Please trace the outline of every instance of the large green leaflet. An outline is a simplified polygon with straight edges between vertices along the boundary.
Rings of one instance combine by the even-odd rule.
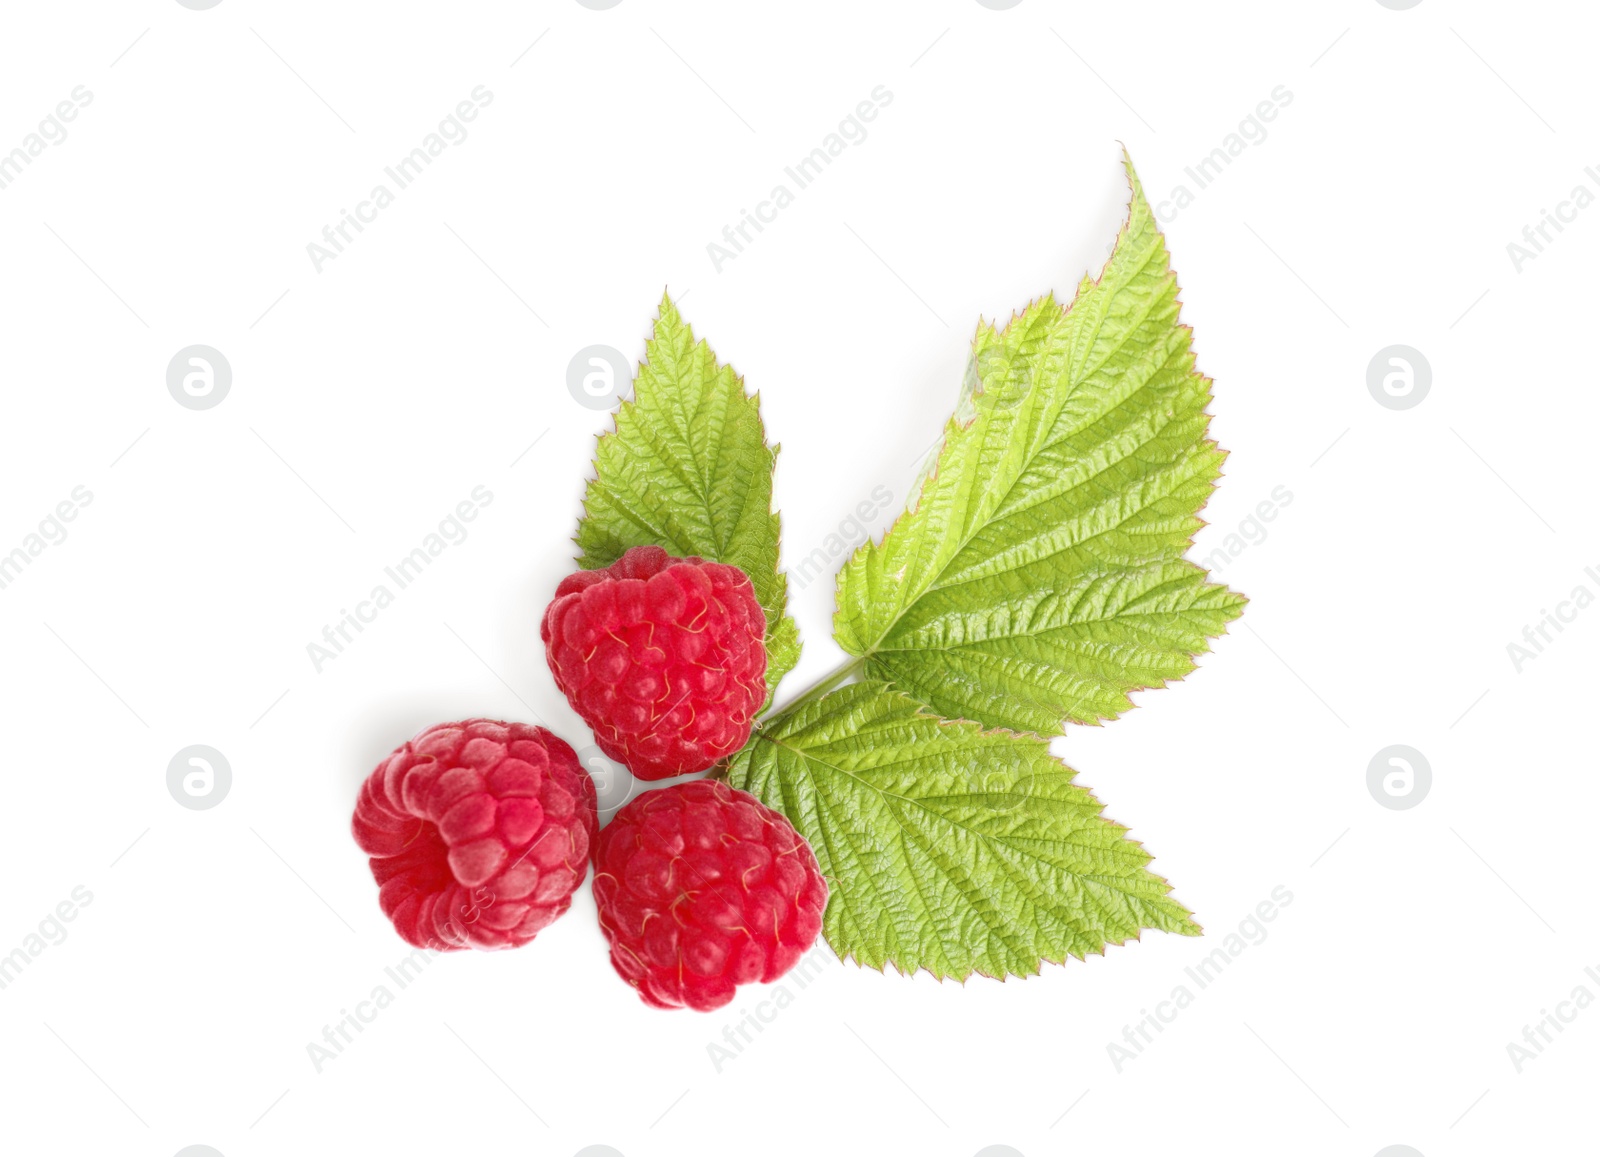
[[[1101,816],[1101,806],[1038,737],[943,720],[881,683],[863,682],[833,692],[764,729],[730,767],[729,782],[789,816],[811,845],[832,888],[823,931],[838,954],[879,969],[891,964],[906,974],[924,968],[939,977],[1030,975],[1045,961],[1061,963],[1135,938],[1146,928],[1198,935],[1188,912],[1168,895],[1168,883],[1146,869],[1150,857],[1116,824]]]
[[[786,614],[786,576],[778,571],[780,522],[770,503],[776,449],[766,443],[757,397],[746,395],[742,380],[726,365],[719,365],[707,342],[697,341],[671,300],[664,295],[652,338],[634,382],[634,397],[620,406],[614,430],[598,439],[595,477],[589,484],[576,540],[585,570],[611,565],[631,546],[658,545],[677,557],[694,555],[738,566],[750,576],[767,619],[768,695],[798,659],[800,648],[795,621]]]
[[[868,676],[888,680],[945,716],[1047,734],[1060,733],[1063,720],[1091,724],[1130,708],[1129,692],[1183,677],[1245,602],[1184,558],[1225,456],[1207,436],[1209,380],[1195,371],[1189,329],[1178,322],[1178,290],[1163,241],[1130,162],[1132,197],[1128,222],[1099,281],[1084,281],[1070,309],[1046,295],[1001,329],[980,327],[961,407],[947,427],[943,449],[917,500],[878,544],[866,543],[840,574],[835,636],[848,652],[865,658]]]

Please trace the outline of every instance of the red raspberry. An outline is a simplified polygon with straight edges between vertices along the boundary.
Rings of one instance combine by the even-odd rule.
[[[647,1004],[661,1008],[688,1007],[707,1012],[731,1002],[737,985],[777,980],[816,941],[829,891],[812,850],[786,818],[751,795],[713,780],[699,780],[647,792],[621,809],[599,837],[593,890],[615,968]]]
[[[444,951],[520,947],[569,908],[572,894],[584,878],[597,827],[595,787],[570,746],[540,726],[476,719],[431,726],[384,760],[362,785],[351,825],[357,843],[369,856],[381,907],[403,939],[416,946]]]
[[[743,747],[766,694],[765,618],[748,577],[735,566],[669,557],[659,546],[633,547],[608,568],[574,573],[562,581],[540,627],[549,665],[562,692],[593,731],[598,747],[642,779],[653,780],[704,770]]]

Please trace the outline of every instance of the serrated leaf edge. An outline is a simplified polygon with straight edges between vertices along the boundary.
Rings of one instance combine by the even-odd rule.
[[[876,539],[870,539],[849,556],[835,574],[835,615],[842,595],[846,569],[851,559],[869,546],[880,549],[883,543],[902,523],[917,513],[928,487],[939,478],[951,434],[971,429],[980,416],[976,411],[976,399],[986,393],[982,378],[979,374],[971,396],[975,413],[965,422],[959,420],[960,405],[945,424],[939,447],[931,465],[923,470],[916,497]],[[1145,195],[1128,151],[1123,148],[1123,160],[1130,184],[1130,198],[1126,216],[1116,235],[1112,254],[1107,257],[1096,278],[1084,277],[1071,301],[1059,308],[1063,316],[1069,313],[1086,291],[1101,284],[1131,228],[1134,204]],[[1209,493],[1215,492],[1226,473],[1223,467],[1230,454],[1210,434],[1213,378],[1199,370],[1197,354],[1193,371],[1203,380],[1208,403],[1199,411],[1204,415],[1207,436],[1198,443],[1219,455],[1217,479],[1210,481],[1207,502],[1200,505],[1202,511],[1209,503]],[[1175,678],[1131,686],[1124,693],[1125,709],[1113,715],[1096,711],[1094,718],[1071,721],[1078,726],[1100,726],[1142,706],[1131,698],[1134,693],[1164,688],[1187,678],[1187,674]],[[1234,614],[1228,619],[1229,623],[1238,618],[1250,601],[1248,596],[1224,584],[1210,582],[1210,572],[1186,556],[1194,548],[1196,534],[1211,523],[1197,511],[1195,518],[1199,524],[1186,540],[1184,553],[1175,560],[1186,563],[1205,574],[1208,580],[1206,585],[1223,588],[1239,600]],[[1047,291],[1012,313],[1000,330],[980,317],[970,343],[975,346],[986,327],[995,333],[997,340],[1003,338],[1015,323],[1035,307],[1055,300],[1054,291]],[[1174,303],[1181,317],[1183,303],[1181,283],[1169,260],[1168,274],[1174,284]],[[1190,657],[1194,659],[1212,652],[1212,641],[1208,637]],[[1189,349],[1193,351],[1193,326],[1179,320],[1175,327],[1189,335]],[[862,658],[869,663],[878,652],[876,643]],[[1067,722],[1064,716],[1057,734],[1065,734]],[[1165,247],[1165,234],[1157,227],[1155,231]],[[1225,624],[1222,635],[1229,634]],[[1190,673],[1199,667],[1195,662]],[[891,685],[893,680],[881,679]]]
[[[1044,750],[1044,755],[1070,773],[1069,782],[1085,791],[1100,806],[1096,818],[1115,827],[1123,839],[1147,857],[1146,865],[1154,863],[1156,857],[1145,848],[1144,842],[1128,835],[1130,828],[1105,814],[1105,805],[1089,787],[1078,782],[1079,771],[1050,750],[1051,737],[1002,727],[986,728],[974,721],[948,719],[935,713],[919,700],[884,680],[868,679],[861,682],[877,682],[889,693],[913,708],[913,717],[931,720],[941,729],[969,729],[978,736],[994,736],[1037,742]],[[1048,963],[1064,967],[1068,958],[1083,961],[1089,956],[1106,956],[1106,947],[1122,947],[1142,940],[1144,932],[1163,930],[1142,928],[1119,940],[1106,940],[1099,950],[1082,953],[1064,951],[1058,956],[1043,954],[1032,971],[995,974],[976,967],[967,976],[941,975],[925,965],[908,972],[891,958],[881,967],[862,961],[850,950],[843,950],[823,933],[838,959],[855,965],[862,970],[887,974],[892,966],[897,976],[906,977],[925,972],[941,983],[951,979],[963,985],[974,976],[1003,982],[1010,977],[1025,979],[1042,974],[1042,965]],[[1142,869],[1163,888],[1162,896],[1182,910],[1187,922],[1180,935],[1202,937],[1203,929],[1190,908],[1175,897],[1170,880],[1146,867]],[[804,751],[774,739],[759,728],[747,746],[730,759],[730,763],[754,749],[758,740],[791,750],[803,763],[810,762]],[[827,702],[827,695],[805,707],[818,708]],[[831,905],[836,880],[829,878]],[[793,722],[792,716],[772,722]]]
[[[686,320],[665,286],[645,341],[647,347],[656,337],[666,310],[670,310],[682,323],[691,341],[691,350],[698,353],[703,346],[713,365],[713,376],[724,368],[731,370],[739,390],[754,403],[762,431],[762,445],[772,456],[773,486],[766,514],[779,519],[776,540],[778,555],[775,573],[782,583],[780,619],[787,619],[793,624],[797,663],[805,645],[797,622],[790,613],[788,605],[788,575],[782,564],[783,529],[781,512],[775,504],[777,469],[782,443],[768,441],[765,420],[761,412],[761,391],[748,392],[744,375],[733,368],[731,361],[723,361],[709,345],[708,339],[696,336],[693,324]],[[590,461],[589,472],[582,481],[578,527],[570,541],[579,551],[572,561],[581,569],[598,569],[605,564],[586,564],[583,548],[577,537],[584,522],[593,517],[588,505],[591,487],[599,481],[598,456],[600,442],[618,434],[621,415],[638,407],[634,397],[623,400],[609,415],[609,427],[596,434],[596,450]],[[763,712],[771,707],[782,679],[792,672],[793,665],[771,687],[762,708]],[[642,357],[634,363],[634,383],[648,364]],[[771,639],[777,629],[769,624],[766,638]]]

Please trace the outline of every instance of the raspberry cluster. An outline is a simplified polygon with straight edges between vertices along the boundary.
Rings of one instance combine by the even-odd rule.
[[[608,568],[576,572],[562,581],[540,627],[550,669],[568,701],[594,732],[598,747],[642,779],[654,780],[706,769],[744,746],[766,693],[765,618],[749,578],[737,568],[696,558],[672,559],[660,547],[634,547]]]
[[[789,970],[818,937],[828,892],[813,852],[783,815],[718,781],[699,780],[645,792],[599,832],[596,787],[570,746],[541,726],[473,719],[431,726],[388,756],[362,784],[351,825],[356,843],[368,854],[381,909],[408,944],[438,950],[519,948],[566,911],[595,856],[594,896],[614,968],[652,1007],[712,1010],[730,1002],[738,985],[775,980]],[[765,618],[748,576],[733,566],[670,556],[659,547],[635,547],[608,568],[570,574],[559,586],[540,627],[549,665],[562,692],[592,730],[600,749],[646,781],[703,770],[745,746],[766,693]]]

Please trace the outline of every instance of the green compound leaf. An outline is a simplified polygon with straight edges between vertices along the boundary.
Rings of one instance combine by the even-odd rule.
[[[1184,559],[1225,455],[1207,436],[1210,380],[1195,371],[1188,327],[1179,323],[1178,288],[1164,244],[1130,161],[1127,166],[1132,192],[1129,219],[1098,282],[1085,281],[1066,310],[1047,295],[1001,329],[980,325],[959,409],[948,425],[942,450],[916,501],[877,544],[867,543],[848,560],[839,577],[835,636],[848,653],[866,658],[867,676],[889,681],[945,716],[1048,735],[1061,732],[1062,722],[1095,723],[1131,708],[1130,692],[1182,678],[1246,602]]]
[[[786,614],[786,576],[778,571],[780,520],[771,503],[776,448],[767,445],[758,404],[729,366],[719,364],[705,340],[698,342],[670,299],[664,295],[653,335],[635,380],[633,399],[621,404],[613,430],[597,440],[596,477],[589,483],[576,541],[581,551],[578,564],[587,570],[611,565],[631,546],[658,545],[677,556],[695,555],[740,567],[750,576],[767,619],[768,698],[799,657],[800,645],[795,621]]]
[[[763,732],[730,765],[728,782],[786,814],[811,845],[831,886],[823,932],[837,953],[874,968],[926,969],[937,977],[1033,975],[1044,961],[1060,963],[1136,938],[1145,927],[1194,936],[1201,932],[1185,908],[1169,897],[1169,884],[1145,868],[1151,857],[1116,824],[1101,816],[1101,806],[1039,738],[938,719],[880,682],[851,685],[801,707]]]

